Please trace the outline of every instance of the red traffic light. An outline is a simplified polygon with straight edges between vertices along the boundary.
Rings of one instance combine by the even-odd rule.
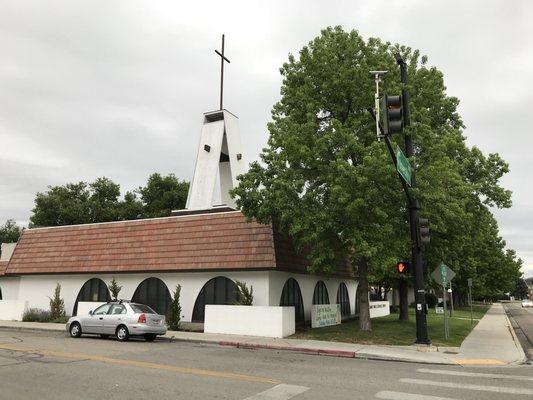
[[[404,260],[405,261],[401,261],[396,264],[396,269],[398,273],[402,274],[406,274],[410,272],[410,264],[409,262]]]

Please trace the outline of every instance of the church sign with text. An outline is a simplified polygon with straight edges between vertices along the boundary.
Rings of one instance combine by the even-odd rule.
[[[341,324],[341,309],[340,304],[322,304],[320,305],[313,305],[311,315],[312,321],[312,328],[324,327],[334,325]]]

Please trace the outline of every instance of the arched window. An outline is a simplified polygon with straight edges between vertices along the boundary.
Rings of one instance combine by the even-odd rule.
[[[295,306],[295,318],[296,322],[304,322],[305,319],[304,314],[304,309],[302,297],[301,292],[299,286],[297,282],[294,278],[289,278],[284,285],[282,293],[280,302],[280,306]]]
[[[78,302],[107,302],[111,300],[110,294],[107,286],[105,282],[98,278],[93,278],[85,282],[80,291],[76,299],[73,311],[73,316],[77,315]]]
[[[327,288],[323,281],[318,281],[315,287],[313,296],[313,300],[312,304],[314,305],[321,304],[329,304],[329,298]]]
[[[136,289],[131,300],[133,302],[147,305],[159,314],[166,316],[169,310],[172,299],[169,291],[165,283],[160,279],[154,277],[150,277],[141,282]]]
[[[195,302],[193,311],[192,322],[204,322],[205,316],[205,304],[213,304],[224,305],[235,304],[239,299],[239,291],[237,285],[231,280],[225,277],[221,276],[209,280],[202,288]]]
[[[348,291],[346,286],[344,282],[341,282],[338,289],[337,294],[337,304],[340,304],[341,308],[341,315],[344,316],[349,316],[351,312],[350,308],[350,304]]]

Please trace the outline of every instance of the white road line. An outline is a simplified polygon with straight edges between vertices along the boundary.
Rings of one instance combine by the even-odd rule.
[[[458,371],[445,370],[433,369],[422,368],[417,370],[417,372],[424,373],[428,373],[440,375],[450,375],[457,376],[474,377],[496,379],[504,379],[526,381],[533,381],[533,377],[517,375],[505,375],[486,373],[477,373]]]
[[[306,387],[293,385],[281,384],[267,390],[252,396],[243,400],[287,400],[292,398],[308,390],[310,388]]]
[[[491,386],[483,385],[462,384],[449,382],[442,382],[419,379],[401,378],[403,379],[398,380],[403,383],[415,384],[441,387],[473,390],[493,392],[500,393],[519,394],[528,395],[533,395],[533,389],[528,389],[508,387]]]
[[[441,397],[426,395],[399,392],[391,391],[380,391],[374,396],[379,399],[392,400],[457,400],[451,398],[445,397]]]

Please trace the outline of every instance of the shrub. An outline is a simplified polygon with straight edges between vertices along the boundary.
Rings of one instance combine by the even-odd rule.
[[[426,296],[426,303],[429,308],[434,308],[437,304],[438,300],[436,295],[432,293],[426,293],[425,298]]]
[[[64,300],[60,296],[61,286],[58,282],[54,292],[54,297],[50,298],[50,318],[53,320],[59,320],[65,317],[65,313]]]
[[[253,286],[250,287],[249,291],[246,283],[239,281],[235,281],[238,289],[236,305],[242,305],[251,306],[253,303]]]
[[[116,279],[115,281],[115,277],[113,277],[111,282],[109,286],[109,289],[111,293],[112,299],[113,301],[117,301],[118,299],[119,292],[120,292],[122,288],[123,287],[118,285]]]
[[[173,297],[170,308],[167,321],[170,330],[174,330],[175,331],[179,330],[180,325],[182,308],[180,304],[180,299],[181,285],[177,285],[175,290],[173,294]]]
[[[51,315],[50,311],[48,311],[36,308],[30,308],[24,312],[22,321],[27,322],[49,322],[51,319]]]
[[[63,323],[67,322],[68,318],[67,316],[63,316],[58,318],[52,318],[51,312],[46,310],[36,308],[32,308],[25,311],[23,315],[23,322],[37,322],[44,323],[48,322],[57,323]]]

